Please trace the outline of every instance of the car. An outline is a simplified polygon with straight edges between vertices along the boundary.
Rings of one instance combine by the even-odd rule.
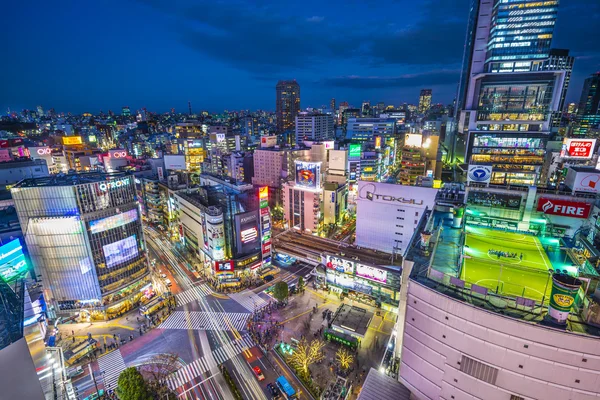
[[[278,398],[281,394],[281,393],[278,387],[272,383],[268,383],[270,384],[267,384],[267,388],[271,394],[273,398]]]
[[[96,400],[101,398],[104,394],[104,390],[102,389],[100,389],[100,390],[85,398],[83,399],[86,400]]]
[[[68,379],[69,378],[73,378],[78,376],[84,373],[84,371],[82,367],[81,366],[77,366],[77,367],[70,368],[67,372]]]
[[[172,284],[171,280],[167,278],[166,280],[165,278],[165,282],[166,286],[170,287]]]
[[[272,275],[267,275],[263,278],[265,282],[271,282],[274,278],[274,276]]]
[[[259,366],[256,366],[252,368],[254,373],[259,381],[263,381],[265,378]]]
[[[161,278],[166,279],[167,279],[167,275],[163,273],[161,273],[160,276]]]

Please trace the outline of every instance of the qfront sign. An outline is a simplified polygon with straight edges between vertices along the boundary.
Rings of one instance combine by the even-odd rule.
[[[576,218],[586,218],[589,216],[591,209],[591,205],[586,203],[577,202],[555,199],[541,197],[538,201],[537,210],[546,214],[551,215],[566,216]]]
[[[129,178],[125,178],[113,181],[103,182],[99,184],[99,189],[102,191],[107,191],[111,189],[118,188],[126,186],[130,184],[130,182]]]

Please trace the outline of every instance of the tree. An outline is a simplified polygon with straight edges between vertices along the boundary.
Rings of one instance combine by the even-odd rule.
[[[289,290],[288,285],[285,281],[281,281],[277,283],[276,283],[273,289],[272,293],[274,298],[281,302],[285,301],[289,294]]]
[[[176,395],[171,391],[166,384],[166,378],[180,368],[182,365],[178,355],[173,353],[162,353],[152,357],[149,363],[142,366],[142,370],[148,378],[149,384],[155,396],[161,399],[176,399]]]
[[[301,290],[304,288],[304,281],[303,277],[299,277],[298,282],[298,289]]]
[[[344,348],[340,348],[336,353],[336,359],[341,369],[345,370],[349,368],[354,359],[352,355]]]
[[[153,398],[149,388],[142,375],[135,367],[130,367],[121,372],[118,379],[118,386],[116,390],[117,394],[121,400],[152,400]]]
[[[315,339],[308,343],[306,339],[302,339],[299,343],[298,346],[289,357],[288,360],[291,365],[298,369],[305,379],[308,380],[310,376],[309,366],[323,359],[324,355],[322,349],[326,344],[320,340]]]

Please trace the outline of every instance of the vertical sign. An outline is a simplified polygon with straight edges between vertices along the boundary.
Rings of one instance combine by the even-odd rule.
[[[269,266],[271,263],[271,230],[270,211],[268,203],[268,186],[259,187],[260,218],[261,236],[261,251],[263,263],[263,267]]]

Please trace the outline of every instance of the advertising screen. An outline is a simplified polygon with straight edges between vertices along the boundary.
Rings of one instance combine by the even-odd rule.
[[[218,272],[232,272],[234,269],[234,262],[232,261],[216,261],[215,264],[217,273]]]
[[[254,211],[235,215],[235,222],[237,234],[238,254],[245,254],[260,250],[260,244],[258,220],[258,212]]]
[[[26,272],[28,268],[26,259],[23,253],[23,248],[18,238],[0,247],[0,278],[6,282],[9,282],[17,278],[22,274]]]
[[[347,260],[345,260],[339,257],[328,255],[326,260],[326,264],[327,268],[332,269],[338,272],[349,274],[354,274],[354,262]]]
[[[103,249],[106,261],[106,266],[109,268],[135,258],[138,254],[138,249],[136,235],[131,236],[116,242],[103,246]]]
[[[519,209],[521,204],[521,195],[513,195],[496,193],[482,192],[477,192],[471,191],[468,195],[468,204],[471,204],[489,207],[501,207],[513,209]]]
[[[588,159],[592,158],[596,142],[596,139],[579,139],[567,138],[564,139],[560,155],[561,157],[577,159]]]
[[[350,144],[349,147],[349,152],[348,156],[351,158],[360,158],[361,156],[362,145],[360,144]]]
[[[387,272],[383,270],[369,266],[364,265],[360,264],[356,264],[356,275],[370,280],[385,283],[387,282]]]
[[[104,231],[122,226],[135,221],[138,219],[137,211],[138,210],[135,209],[119,214],[98,220],[90,222],[90,232],[93,234],[99,233]]]
[[[168,170],[185,170],[186,168],[185,156],[183,155],[166,155],[162,158],[164,159],[165,167]]]
[[[421,147],[422,145],[422,135],[420,134],[406,134],[405,139],[405,146],[408,147]]]
[[[70,136],[66,137],[63,137],[63,144],[66,145],[77,145],[82,144],[82,140],[81,136]]]
[[[302,187],[313,189],[316,189],[320,187],[320,177],[321,163],[319,162],[314,163],[310,162],[297,161],[295,162],[296,172],[296,185]]]

